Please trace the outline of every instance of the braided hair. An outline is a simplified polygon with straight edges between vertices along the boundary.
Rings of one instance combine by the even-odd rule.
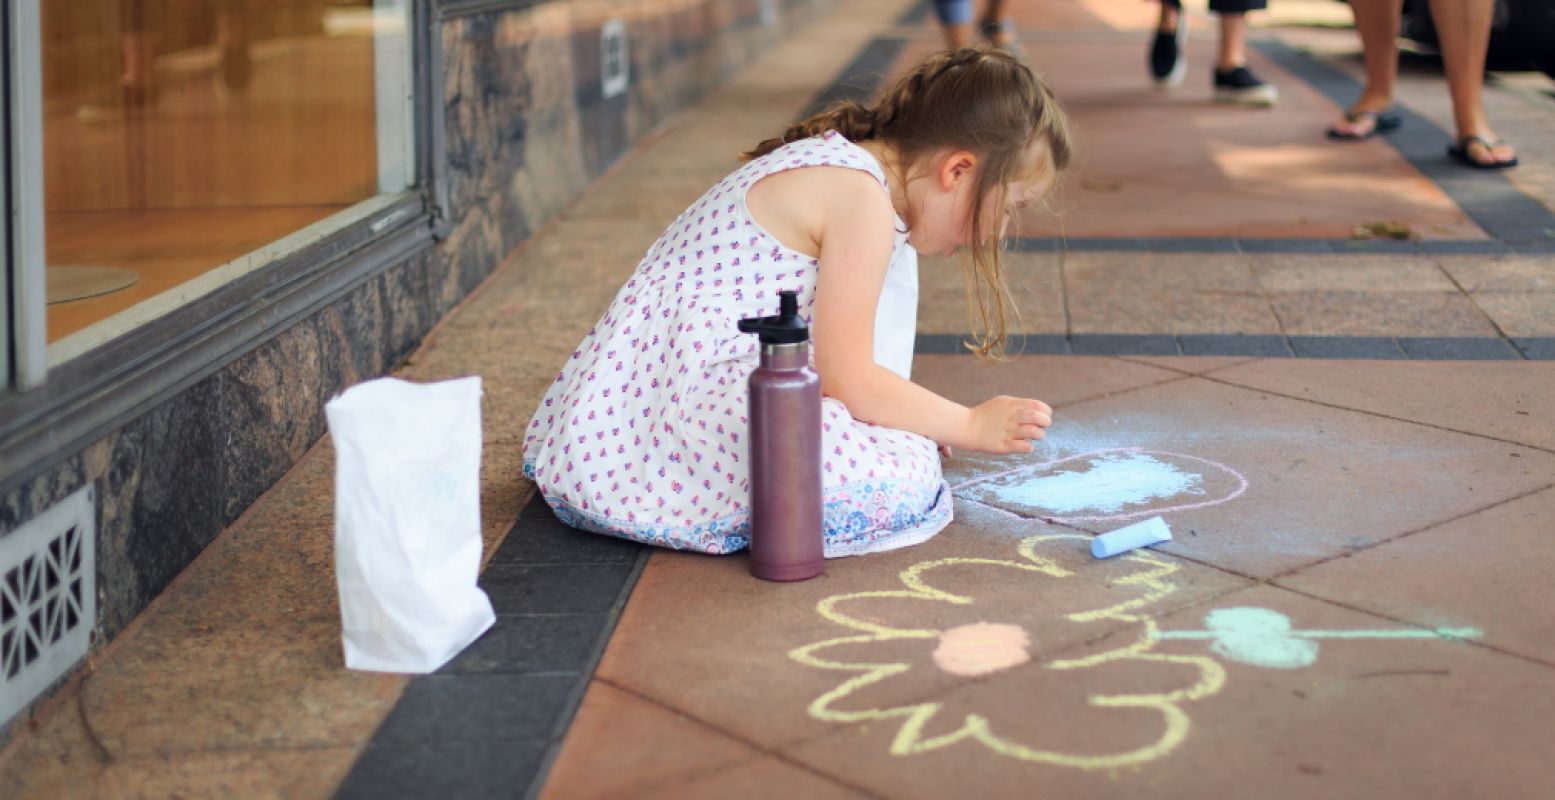
[[[1002,272],[1001,255],[1003,244],[999,231],[985,232],[984,202],[995,202],[1001,227],[1009,208],[1006,186],[1029,168],[1025,158],[1034,144],[1043,143],[1049,168],[1058,173],[1068,166],[1074,153],[1066,116],[1047,87],[1030,69],[1005,52],[991,49],[966,48],[933,55],[912,69],[871,106],[843,100],[804,120],[790,125],[780,137],[768,139],[742,155],[744,159],[759,158],[788,143],[834,131],[854,142],[882,140],[890,143],[908,181],[921,159],[946,150],[967,150],[979,158],[971,222],[970,258],[965,264],[967,305],[978,329],[969,347],[980,355],[995,358],[1003,357],[1008,311],[1016,310]],[[915,222],[910,208],[906,220],[910,231]]]

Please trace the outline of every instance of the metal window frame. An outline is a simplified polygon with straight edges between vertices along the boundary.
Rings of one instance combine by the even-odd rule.
[[[436,0],[436,17],[441,20],[486,13],[516,11],[538,5],[545,0]]]
[[[12,224],[8,191],[0,190],[0,398],[9,393],[15,382],[12,366],[14,337],[11,321],[11,286],[13,282],[10,249],[10,228]],[[10,91],[11,76],[10,12],[0,12],[0,109],[8,109],[0,115],[0,154],[9,154],[11,137]],[[0,187],[10,187],[12,183],[9,170],[10,160],[8,155],[0,155]]]
[[[165,315],[48,370],[47,380],[25,381],[32,373],[20,370],[19,390],[0,394],[0,495],[69,457],[93,441],[146,412],[340,298],[374,276],[431,246],[451,229],[446,178],[442,53],[434,0],[412,0],[413,123],[416,188],[387,198],[375,214],[347,225],[322,240],[285,255]],[[38,331],[17,341],[36,350],[37,368],[44,366],[42,252],[36,254],[38,285],[22,284],[35,298]],[[26,32],[14,23],[17,8],[37,10],[38,0],[12,0],[10,44],[27,45]],[[30,45],[35,64],[40,46],[35,23]],[[6,262],[12,267],[27,267],[15,262],[15,247]],[[12,181],[11,203],[17,204],[16,181]],[[40,74],[33,72],[33,86],[41,88]],[[41,252],[41,201],[37,245]],[[13,296],[13,309],[27,306]],[[32,116],[41,131],[41,114]],[[35,160],[41,185],[41,160]],[[7,153],[14,168],[14,148]],[[13,101],[10,120],[17,121]]]
[[[44,245],[42,196],[41,41],[39,0],[14,0],[7,4],[5,16],[5,149],[5,209],[6,311],[2,316],[6,324],[5,379],[0,389],[23,391],[43,383],[46,370]]]

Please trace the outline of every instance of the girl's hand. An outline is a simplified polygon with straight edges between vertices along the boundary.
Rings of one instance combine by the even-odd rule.
[[[1052,424],[1052,410],[1048,405],[1038,400],[998,395],[971,409],[970,446],[981,451],[994,454],[1029,453],[1035,449],[1032,441],[1044,438],[1046,428]]]

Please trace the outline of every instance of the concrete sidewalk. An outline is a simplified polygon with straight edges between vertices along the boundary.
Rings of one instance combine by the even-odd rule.
[[[1548,538],[1555,491],[1555,250],[1540,226],[1555,230],[1555,100],[1491,84],[1488,105],[1500,133],[1520,147],[1525,164],[1509,175],[1464,174],[1440,162],[1446,95],[1439,78],[1409,72],[1399,100],[1411,114],[1406,138],[1333,145],[1320,137],[1358,73],[1353,31],[1286,25],[1261,29],[1255,67],[1283,92],[1277,108],[1259,112],[1208,104],[1209,18],[1196,16],[1188,84],[1170,96],[1149,90],[1143,58],[1152,5],[1091,0],[1040,0],[1017,9],[1025,57],[1050,77],[1075,118],[1084,155],[1050,215],[1026,219],[1010,271],[1020,293],[1025,354],[993,367],[954,352],[966,328],[955,266],[925,259],[917,380],[965,403],[999,392],[1044,398],[1058,410],[1049,447],[1028,458],[954,458],[946,469],[958,497],[953,527],[920,548],[829,563],[825,577],[790,587],[751,580],[744,560],[655,552],[561,528],[519,476],[521,433],[544,387],[664,225],[734,165],[733,155],[778,130],[824,93],[868,88],[935,45],[933,24],[902,0],[849,0],[649,140],[527,244],[396,373],[419,381],[478,374],[484,378],[483,526],[498,627],[441,675],[412,679],[343,669],[332,557],[332,456],[327,439],[226,533],[0,756],[0,796],[252,796],[853,797],[1190,795],[1442,797],[1538,797],[1555,779],[1545,743],[1555,736],[1555,617]],[[1084,549],[1089,536],[1159,514],[1176,537],[1157,549],[1098,563]],[[1354,229],[1386,219],[1405,223],[1415,239],[1357,242]]]

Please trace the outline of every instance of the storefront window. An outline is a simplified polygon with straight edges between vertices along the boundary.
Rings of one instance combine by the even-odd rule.
[[[41,26],[41,58],[45,256],[47,291],[46,333],[51,364],[144,323],[297,246],[313,241],[372,210],[372,201],[404,191],[413,181],[407,0],[44,0],[37,5]]]

